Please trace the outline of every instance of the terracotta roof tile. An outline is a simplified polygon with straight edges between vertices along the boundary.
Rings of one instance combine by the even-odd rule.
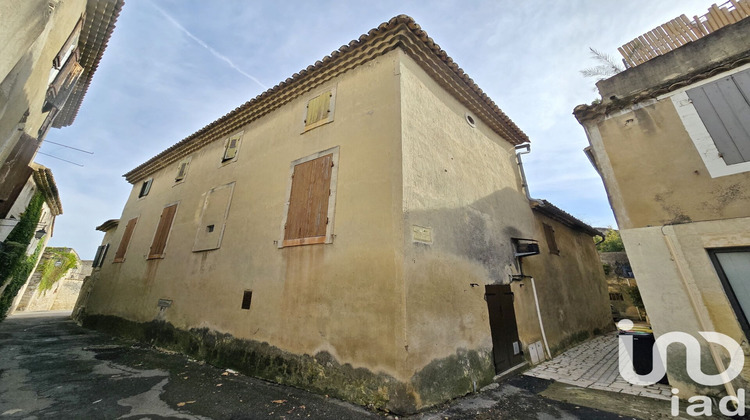
[[[59,128],[71,125],[75,119],[97,68],[105,50],[124,2],[123,0],[89,0],[86,9],[86,16],[79,40],[79,47],[81,51],[79,62],[84,69],[73,91],[60,112],[55,118],[52,127]]]
[[[424,70],[482,120],[494,131],[513,144],[526,143],[529,139],[450,57],[421,28],[410,16],[399,15],[373,29],[283,81],[160,153],[124,175],[128,182],[134,183],[202,147],[257,119],[333,78],[355,67],[398,48],[413,58]]]

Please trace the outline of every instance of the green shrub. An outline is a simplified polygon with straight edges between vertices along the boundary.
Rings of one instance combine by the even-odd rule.
[[[41,264],[41,278],[38,290],[43,291],[51,289],[52,287],[68,270],[77,266],[77,258],[75,254],[66,250],[65,248],[52,248],[47,251],[52,254],[49,259],[47,259]]]
[[[600,252],[619,252],[625,250],[622,240],[618,231],[613,229],[609,229],[605,235],[604,241],[597,245],[597,250]]]
[[[41,215],[41,211],[44,200],[42,194],[37,192],[32,198],[26,210],[21,216],[20,220],[3,243],[0,252],[0,285],[8,284],[0,297],[0,320],[4,319],[16,295],[34,269],[36,262],[44,247],[44,241],[40,241],[34,253],[26,257],[25,252],[35,234]]]

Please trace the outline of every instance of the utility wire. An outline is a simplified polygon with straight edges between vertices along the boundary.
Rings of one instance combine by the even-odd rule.
[[[64,159],[48,154],[44,153],[40,151],[37,151],[37,153],[43,155],[51,157],[68,163],[73,164],[80,167],[82,167],[85,165],[80,164]]]
[[[54,142],[49,140],[44,140],[44,142],[53,144],[57,145],[71,149],[82,152],[90,154],[94,154],[94,152],[92,152],[77,148],[59,143]]]

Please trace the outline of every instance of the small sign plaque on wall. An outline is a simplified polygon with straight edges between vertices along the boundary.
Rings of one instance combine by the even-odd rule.
[[[427,244],[432,244],[432,228],[413,225],[412,228],[412,237],[414,242],[426,243]]]

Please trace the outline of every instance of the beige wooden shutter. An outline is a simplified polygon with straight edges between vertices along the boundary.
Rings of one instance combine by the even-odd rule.
[[[292,186],[285,230],[284,246],[312,244],[325,242],[328,219],[328,208],[333,158],[333,153],[296,165],[293,172]]]
[[[175,181],[179,181],[184,179],[186,175],[186,174],[190,161],[186,159],[182,161],[179,165],[178,173],[177,174],[175,178]]]
[[[166,244],[177,208],[177,204],[172,205],[164,208],[150,249],[148,259],[161,258],[163,257]]]
[[[224,155],[223,160],[224,161],[230,160],[235,158],[237,154],[240,136],[234,136],[229,139],[226,147]]]
[[[123,262],[128,246],[130,240],[137,222],[138,217],[133,219],[129,220],[126,226],[124,233],[117,250],[113,262]]]
[[[307,114],[305,122],[305,126],[308,127],[314,125],[319,122],[327,120],[330,107],[331,92],[327,91],[309,101],[307,107]]]

